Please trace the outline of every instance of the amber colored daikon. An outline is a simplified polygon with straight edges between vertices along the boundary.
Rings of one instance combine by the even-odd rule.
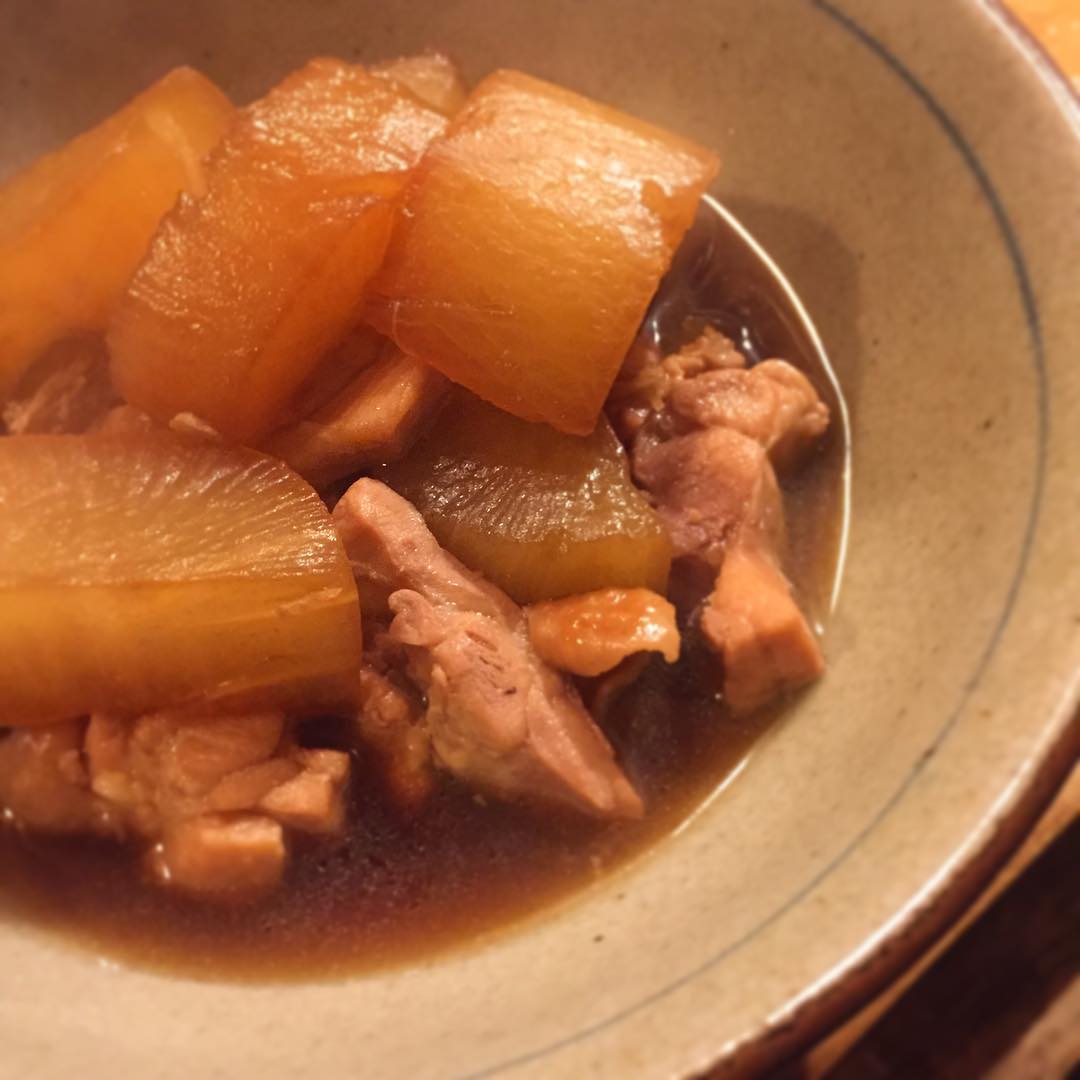
[[[339,682],[358,664],[361,646],[358,600],[350,569],[326,509],[313,490],[281,463],[253,451],[163,433],[138,435],[22,436],[0,439],[0,725],[36,723],[103,710],[120,714],[229,700],[271,706],[338,692]]]
[[[201,199],[184,201],[165,218],[112,323],[109,337],[114,381],[125,399],[164,422],[184,411],[200,417],[230,440],[255,444],[281,422],[281,412],[327,351],[356,322],[366,286],[382,260],[400,194],[409,170],[446,121],[391,81],[339,61],[318,60],[306,65],[244,111],[207,163],[207,192]]]
[[[483,80],[419,164],[405,194],[406,210],[394,234],[384,266],[372,288],[367,317],[407,352],[421,357],[480,396],[523,419],[546,422],[568,433],[588,434],[660,280],[695,213],[701,193],[717,172],[716,156],[689,141],[566,90],[516,72],[500,70]]]
[[[440,543],[471,568],[481,572],[521,604],[614,586],[650,588],[663,593],[670,568],[670,545],[659,519],[630,479],[625,453],[605,419],[588,438],[565,435],[544,424],[524,422],[458,388],[452,392],[433,424],[405,458],[378,475],[415,505]]]
[[[162,216],[172,207],[181,191],[199,195],[204,185],[202,159],[219,140],[236,112],[225,96],[205,77],[188,67],[173,70],[102,123],[27,167],[0,189],[0,395],[2,399],[38,354],[59,338],[81,331],[103,331]]]

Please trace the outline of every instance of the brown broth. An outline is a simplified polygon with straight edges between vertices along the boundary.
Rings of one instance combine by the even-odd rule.
[[[651,809],[645,822],[601,827],[568,815],[537,812],[478,798],[456,783],[447,781],[423,813],[410,821],[384,795],[375,764],[362,752],[354,753],[352,824],[342,841],[296,850],[281,890],[255,905],[225,908],[172,894],[141,879],[136,854],[101,840],[7,835],[0,844],[3,905],[11,915],[60,932],[87,947],[124,961],[204,978],[259,979],[336,976],[417,958],[513,921],[576,890],[669,831],[738,762],[767,722],[759,717],[740,723],[717,714],[704,696],[684,691],[693,660],[670,672],[654,665],[608,730],[623,762]]]
[[[353,752],[352,822],[341,840],[298,843],[281,890],[251,906],[221,907],[174,895],[143,880],[135,851],[88,838],[49,838],[0,829],[0,911],[122,961],[207,979],[329,978],[417,958],[501,928],[568,896],[664,837],[732,772],[780,709],[737,720],[719,702],[718,665],[690,630],[684,638],[684,658],[671,667],[656,659],[613,709],[604,726],[624,766],[649,807],[642,822],[601,825],[562,813],[541,812],[484,799],[446,779],[423,812],[412,818],[395,809],[384,793],[377,766],[363,750]],[[692,316],[714,322],[742,345],[750,361],[781,354],[802,365],[835,409],[837,402],[826,377],[783,321],[739,241],[703,214],[646,323],[646,331],[672,346],[692,328]],[[843,496],[844,434],[838,421],[822,445],[785,489],[790,545],[788,568],[809,612],[819,624],[827,615],[835,568]],[[338,732],[329,722],[305,733],[312,742],[331,744]]]

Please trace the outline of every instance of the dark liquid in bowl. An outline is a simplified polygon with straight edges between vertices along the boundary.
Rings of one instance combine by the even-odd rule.
[[[82,838],[46,838],[0,830],[0,904],[11,917],[42,926],[124,961],[210,978],[256,979],[327,977],[415,958],[510,923],[579,889],[664,836],[731,774],[781,709],[742,719],[732,718],[719,699],[718,663],[689,632],[684,638],[684,656],[674,667],[655,660],[607,717],[605,729],[649,810],[643,822],[607,826],[482,799],[449,780],[416,818],[405,818],[384,796],[376,764],[362,751],[354,755],[351,826],[344,839],[297,848],[281,890],[254,906],[223,908],[176,896],[142,881],[134,853],[110,843]],[[832,385],[798,327],[790,324],[774,285],[738,234],[704,208],[644,327],[666,347],[677,348],[698,322],[713,322],[740,344],[751,361],[779,354],[806,370],[834,411],[834,423],[821,446],[785,490],[789,536],[788,569],[814,622],[824,620],[833,588],[843,495],[844,438]],[[321,746],[333,740],[333,725],[313,724],[307,735]]]

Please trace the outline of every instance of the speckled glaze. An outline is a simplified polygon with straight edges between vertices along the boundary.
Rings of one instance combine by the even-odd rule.
[[[432,1077],[463,1076],[670,1077],[705,1071],[746,1074],[773,1062],[841,1016],[942,929],[1027,826],[1077,753],[1075,710],[1080,642],[1080,109],[1056,77],[991,6],[971,0],[684,0],[680,3],[474,0],[272,2],[268,0],[10,0],[0,8],[0,167],[12,167],[97,119],[174,63],[193,62],[244,101],[314,53],[374,58],[436,44],[458,55],[472,78],[495,66],[521,67],[664,123],[720,150],[725,167],[714,191],[763,242],[803,296],[830,350],[853,412],[854,512],[845,582],[827,640],[830,674],[756,751],[741,776],[663,844],[561,908],[427,964],[337,983],[251,987],[203,984],[119,969],[13,924],[0,927],[0,1075],[7,1077]]]

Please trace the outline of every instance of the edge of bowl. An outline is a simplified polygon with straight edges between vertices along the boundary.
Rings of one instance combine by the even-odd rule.
[[[814,996],[775,1018],[740,1043],[725,1048],[707,1069],[692,1075],[703,1077],[755,1075],[794,1058],[847,1022],[919,961],[957,922],[1017,850],[1070,775],[1080,753],[1080,679],[1059,706],[1055,737],[1031,767],[1024,783],[1016,786],[1014,795],[985,819],[949,872],[941,876],[928,891],[899,912],[888,932],[866,949],[853,954],[824,981]]]
[[[838,965],[810,998],[767,1020],[760,1029],[736,1043],[722,1048],[708,1068],[692,1073],[693,1077],[753,1076],[790,1061],[848,1021],[913,966],[951,929],[1018,849],[1080,761],[1080,672],[1075,673],[1071,684],[1048,720],[1048,741],[1031,759],[1023,783],[1017,782],[974,831],[950,868],[898,913],[885,933]],[[1003,35],[1069,118],[1076,135],[1080,140],[1080,84],[1074,84],[1045,47],[1001,0],[968,0],[985,18],[995,21]]]

